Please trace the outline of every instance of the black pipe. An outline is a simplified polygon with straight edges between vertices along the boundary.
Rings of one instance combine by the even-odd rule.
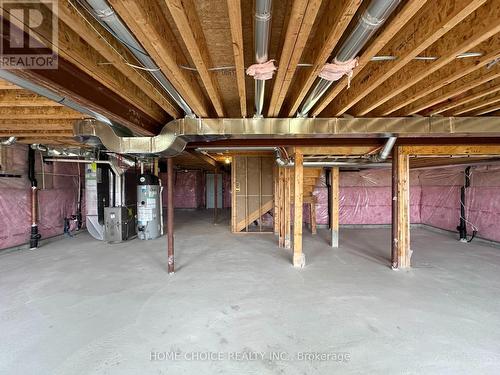
[[[38,210],[37,187],[37,181],[35,175],[35,150],[29,147],[28,152],[28,177],[30,181],[31,185],[31,220],[30,243],[30,249],[35,249],[38,247],[38,243],[41,236],[38,231],[37,214]]]
[[[330,179],[331,172],[331,168],[325,168],[325,180],[327,188],[327,198],[328,212],[328,216],[329,220],[328,221],[328,226],[330,230],[331,228],[331,222],[330,218],[332,217],[332,212],[331,191],[331,177]]]
[[[466,190],[470,185],[470,178],[471,174],[470,171],[471,167],[467,167],[464,172],[464,183],[461,188],[460,201],[460,217],[459,224],[457,227],[459,234],[459,240],[462,242],[470,242],[474,237],[476,233],[473,231],[472,239],[468,240],[467,237],[466,214]]]

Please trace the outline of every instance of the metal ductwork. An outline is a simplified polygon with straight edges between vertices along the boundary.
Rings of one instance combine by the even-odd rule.
[[[78,0],[84,8],[88,10],[97,21],[105,28],[121,43],[125,46],[148,71],[175,102],[184,112],[186,116],[194,117],[195,115],[190,107],[168,80],[153,60],[111,7],[106,0]]]
[[[42,86],[17,76],[4,69],[0,69],[0,78],[4,79],[18,86],[42,96],[43,96],[55,102],[63,105],[74,110],[89,116],[114,128],[117,133],[124,136],[133,135],[133,133],[126,127],[114,123],[106,117],[88,108],[84,107],[70,99],[63,97],[48,89]]]
[[[181,153],[184,149],[187,142],[181,137],[167,124],[157,136],[149,137],[122,137],[116,134],[112,128],[94,120],[80,120],[75,122],[74,129],[75,139],[84,143],[90,139],[99,138],[103,145],[110,151],[122,154],[130,154],[139,156],[154,155],[167,157],[174,156]]]
[[[299,138],[304,139],[319,138],[386,138],[391,137],[377,157],[381,160],[390,153],[396,137],[424,138],[477,136],[482,137],[500,137],[498,118],[493,117],[404,117],[402,118],[300,118],[230,119],[223,118],[211,119],[197,119],[189,118],[177,119],[166,124],[159,135],[152,137],[120,137],[110,126],[95,120],[77,120],[74,124],[74,133],[76,141],[83,142],[89,139],[99,138],[102,143],[108,150],[119,154],[152,155],[169,157],[177,155],[182,152],[188,142],[211,141],[226,139],[284,139]]]
[[[271,14],[272,0],[256,0],[255,5],[255,19],[254,23],[255,33],[254,40],[255,58],[258,65],[268,61],[268,54],[272,14]],[[265,88],[265,80],[259,80],[255,79],[255,118],[261,118],[263,112]]]
[[[0,139],[0,145],[6,145],[4,146],[13,145],[17,140],[17,138],[13,136],[12,136],[5,139]]]
[[[384,23],[401,0],[372,0],[369,6],[361,16],[357,24],[351,33],[343,43],[333,61],[339,63],[344,63],[355,58],[360,51],[373,35]],[[329,81],[322,78],[318,78],[317,82],[303,103],[297,114],[297,117],[307,117],[309,112],[335,81]]]
[[[397,137],[390,137],[385,144],[378,154],[372,156],[370,159],[373,162],[382,162],[386,160],[389,156],[397,140]]]

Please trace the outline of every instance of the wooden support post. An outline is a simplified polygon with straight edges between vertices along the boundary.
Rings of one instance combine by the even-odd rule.
[[[316,235],[317,233],[316,213],[316,200],[314,196],[310,204],[310,226],[312,235]]]
[[[278,175],[279,205],[279,209],[278,213],[279,219],[279,237],[278,244],[280,248],[285,246],[284,245],[285,222],[284,217],[284,189],[285,173],[284,168],[279,167],[278,170],[279,177]]]
[[[411,250],[410,249],[410,217],[409,212],[410,208],[409,185],[409,155],[404,152],[404,146],[397,145],[393,148],[392,163],[392,233],[392,239],[391,260],[393,269],[406,269],[410,267]]]
[[[167,231],[168,253],[168,274],[174,273],[174,233],[173,235],[174,227],[174,217],[173,182],[174,181],[173,176],[174,171],[173,158],[168,158],[167,161]]]
[[[280,193],[279,188],[279,168],[275,165],[273,170],[274,192],[274,209],[273,213],[274,227],[274,233],[275,235],[279,235],[280,222],[279,211],[279,197]]]
[[[289,168],[284,168],[285,179],[284,184],[284,196],[282,201],[284,207],[283,211],[284,225],[284,248],[291,249],[291,174],[292,170]]]
[[[339,178],[340,176],[338,167],[332,167],[330,174],[330,190],[331,214],[330,218],[331,238],[331,246],[335,248],[339,247]]]
[[[303,211],[303,155],[300,150],[296,150],[294,160],[295,164],[294,171],[295,169],[294,178],[294,227],[293,250],[293,263],[294,267],[301,268],[305,267],[305,257],[302,251],[302,241]]]
[[[217,175],[218,171],[216,170],[214,170],[214,220],[214,224],[217,224],[218,218],[218,174]]]

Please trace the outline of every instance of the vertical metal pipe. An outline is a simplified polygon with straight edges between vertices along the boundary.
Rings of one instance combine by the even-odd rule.
[[[38,242],[41,236],[38,231],[38,226],[37,222],[38,214],[38,194],[37,181],[35,175],[35,150],[31,147],[29,147],[28,152],[28,175],[31,185],[31,220],[30,243],[30,249],[36,249],[38,246]]]
[[[254,39],[255,59],[258,64],[264,63],[268,61],[268,55],[271,21],[271,12],[272,0],[256,0],[255,3]],[[255,111],[256,109],[255,118],[261,118],[262,116],[264,102],[265,84],[265,80],[255,80]]]
[[[333,61],[342,63],[350,60],[356,57],[357,55],[377,30],[387,19],[400,2],[402,0],[372,0],[367,8],[352,31],[343,43],[336,55]],[[297,117],[307,117],[308,113],[331,86],[335,82],[319,78],[316,84],[310,92],[297,114]]]
[[[218,218],[218,174],[217,176],[218,171],[216,169],[214,172],[214,224],[217,224]]]
[[[174,213],[173,190],[173,174],[174,172],[173,159],[168,157],[167,162],[167,232],[168,254],[168,273],[174,273],[174,232]]]

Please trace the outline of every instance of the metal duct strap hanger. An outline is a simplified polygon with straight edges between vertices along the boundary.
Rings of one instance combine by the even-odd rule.
[[[401,0],[372,0],[370,4],[361,17],[351,33],[344,42],[340,48],[332,63],[326,64],[319,73],[319,79],[303,103],[297,114],[297,117],[307,117],[308,113],[331,86],[335,82],[339,80],[345,75],[349,78],[348,86],[349,85],[353,70],[357,65],[357,55],[373,35],[384,23],[399,3]]]
[[[255,81],[255,118],[262,118],[262,115],[264,103],[265,81],[271,79],[276,68],[274,64],[275,60],[268,60],[268,52],[270,33],[271,18],[272,18],[271,12],[272,0],[256,0],[255,5],[255,21],[254,25],[255,31],[255,54],[256,64],[251,65],[246,72],[249,75],[254,77]]]

